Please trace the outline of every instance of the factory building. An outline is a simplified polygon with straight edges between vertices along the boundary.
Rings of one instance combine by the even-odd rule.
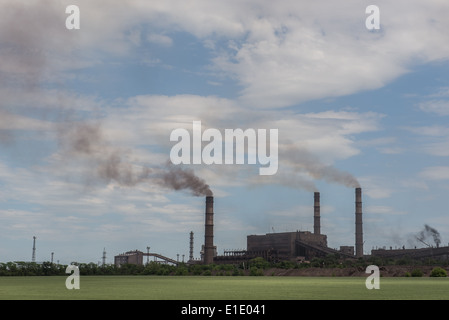
[[[447,261],[449,258],[449,246],[444,247],[433,247],[409,249],[401,248],[403,249],[394,249],[390,248],[389,250],[384,248],[380,249],[373,249],[371,252],[372,256],[384,258],[397,259],[409,258],[414,259],[421,259],[430,258],[443,260]]]
[[[229,250],[224,250],[223,255],[217,255],[217,248],[214,244],[214,196],[206,196],[205,207],[204,242],[201,249],[201,259],[197,260],[193,258],[193,232],[190,233],[190,247],[188,264],[194,264],[198,263],[209,264],[238,263],[245,262],[257,257],[261,257],[271,262],[284,261],[295,261],[310,260],[316,257],[323,257],[329,254],[336,254],[344,258],[359,258],[364,257],[363,245],[362,198],[362,189],[358,187],[355,191],[355,246],[340,246],[339,250],[328,248],[327,235],[321,234],[320,197],[320,192],[314,192],[313,219],[313,232],[303,231],[272,233],[261,235],[247,235],[247,249]],[[436,248],[432,247],[421,249],[384,250],[386,249],[372,250],[372,256],[392,258],[410,257],[417,258],[437,257],[448,260],[449,254],[449,247],[438,247],[438,242]],[[115,265],[132,264],[143,265],[143,256],[152,256],[155,260],[160,259],[162,263],[180,264],[178,260],[174,260],[156,253],[146,253],[136,250],[115,256]]]
[[[355,251],[353,246],[342,246],[339,251],[328,247],[327,236],[321,233],[320,198],[320,192],[314,192],[313,213],[313,233],[308,231],[304,231],[273,233],[268,233],[264,235],[247,235],[247,250],[225,250],[222,256],[217,255],[217,248],[214,244],[214,196],[206,196],[205,207],[204,242],[202,246],[200,261],[193,259],[193,232],[190,233],[190,254],[188,263],[201,263],[205,264],[218,263],[237,263],[243,261],[247,261],[256,257],[261,257],[269,261],[298,260],[309,260],[315,257],[322,257],[328,254],[338,254],[343,257],[363,257],[363,252],[362,195],[361,188],[355,188]],[[159,258],[169,263],[178,264],[179,262],[155,253],[146,253],[137,250],[124,253],[115,257],[115,265],[119,266],[125,264],[143,264],[143,256],[153,256]]]
[[[147,252],[147,253],[137,250],[129,251],[118,255],[114,257],[114,263],[118,268],[122,265],[127,264],[143,265],[143,257],[146,256],[147,258],[147,263],[149,257],[153,257],[155,259],[152,261],[159,263],[167,263],[175,265],[179,265],[180,261],[169,258],[160,254]]]
[[[301,243],[307,243],[319,247],[327,247],[327,235],[317,235],[307,231],[299,231],[295,232],[271,233],[263,235],[247,235],[247,251],[254,254],[257,252],[271,252],[276,255],[277,259],[284,260],[291,260],[297,257],[309,257],[314,255],[313,251],[309,250],[308,247],[301,245]]]
[[[297,260],[309,260],[315,257],[322,257],[331,254],[338,254],[343,257],[347,257],[354,258],[354,251],[358,252],[356,256],[363,256],[362,208],[361,193],[361,188],[356,188],[356,215],[355,219],[356,223],[356,247],[355,251],[353,246],[342,246],[339,251],[328,247],[327,236],[321,233],[320,200],[320,193],[315,191],[314,195],[313,218],[314,223],[313,232],[305,231],[274,233],[268,233],[264,235],[247,235],[247,251],[225,251],[223,256],[214,257],[214,263],[228,263],[251,259],[257,257],[262,257],[270,261]]]
[[[309,247],[312,246],[321,248],[327,248],[327,236],[321,234],[320,211],[320,192],[314,192],[314,233],[307,231],[303,231],[276,233],[270,233],[263,235],[251,235],[247,236],[247,251],[251,253],[268,251],[279,260],[291,260],[297,257],[304,257],[309,258],[317,254]],[[302,245],[304,244],[308,244],[308,246]]]
[[[127,264],[131,264],[142,265],[143,263],[143,257],[144,253],[143,252],[138,250],[133,250],[135,251],[129,251],[118,255],[114,257],[114,262],[115,266],[119,267],[122,265]]]
[[[320,200],[320,192],[314,192],[313,219],[313,233],[308,231],[304,231],[273,233],[268,233],[264,235],[247,235],[247,250],[225,250],[222,256],[217,255],[217,248],[214,244],[214,196],[206,196],[205,207],[204,242],[202,246],[200,261],[193,259],[193,233],[190,233],[190,258],[188,263],[201,263],[205,264],[218,263],[236,263],[249,260],[257,257],[261,257],[269,261],[298,260],[309,260],[315,257],[322,257],[328,254],[338,254],[343,257],[351,257],[351,258],[363,256],[362,208],[361,193],[361,188],[356,188],[356,212],[355,223],[356,227],[355,236],[355,251],[353,246],[344,246],[337,250],[328,247],[327,236],[321,233]],[[146,253],[137,250],[124,253],[115,257],[115,265],[119,266],[123,264],[143,264],[143,256],[152,256],[160,258],[167,262],[175,264],[179,262],[155,253]]]

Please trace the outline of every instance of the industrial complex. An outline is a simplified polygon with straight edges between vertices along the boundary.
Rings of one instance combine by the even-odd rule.
[[[241,263],[260,256],[268,261],[301,261],[310,260],[316,257],[323,257],[329,254],[337,254],[343,258],[364,258],[363,249],[362,189],[356,187],[355,192],[355,246],[340,246],[339,250],[328,247],[327,235],[321,234],[320,199],[320,192],[314,192],[313,222],[314,220],[313,232],[305,231],[270,233],[262,235],[247,235],[247,250],[225,250],[223,255],[217,255],[217,249],[214,243],[214,196],[206,196],[205,207],[205,218],[204,241],[201,252],[201,259],[193,259],[193,232],[190,233],[190,244],[189,259],[185,262],[183,257],[182,261],[172,259],[156,253],[144,252],[137,250],[124,253],[114,257],[114,262],[116,266],[127,263],[132,264],[144,264],[144,257],[154,257],[155,261],[176,264],[183,262],[189,264],[208,264]],[[436,258],[449,258],[449,247],[440,247],[437,242],[436,248],[427,244],[427,248],[411,249],[378,249],[370,251],[372,256],[394,258],[409,257],[419,259],[431,257]]]

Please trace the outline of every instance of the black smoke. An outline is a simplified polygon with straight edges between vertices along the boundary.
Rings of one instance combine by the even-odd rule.
[[[439,232],[435,229],[426,224],[425,224],[423,230],[419,232],[416,238],[422,242],[426,243],[426,240],[430,238],[432,238],[434,242],[438,248],[441,243],[441,237]]]
[[[133,163],[132,151],[109,143],[100,122],[72,122],[61,125],[58,136],[62,159],[65,161],[80,161],[87,170],[86,178],[90,182],[107,183],[114,182],[122,186],[131,187],[135,186],[141,183],[152,183],[167,189],[176,191],[183,190],[190,192],[193,196],[211,196],[212,192],[208,184],[201,178],[197,176],[193,170],[174,165],[169,162],[163,165],[145,165]]]
[[[305,173],[314,179],[327,181],[327,182],[339,184],[351,188],[358,188],[360,185],[356,178],[350,173],[339,169],[333,166],[322,163],[318,157],[314,155],[305,148],[300,148],[293,145],[285,145],[280,150],[280,157],[294,168],[295,171]],[[306,181],[302,184],[300,180],[295,184],[299,187],[312,191],[318,191],[315,187],[311,188],[310,182]],[[287,184],[292,185],[289,181],[293,177],[286,177]],[[298,180],[296,176],[294,179]]]

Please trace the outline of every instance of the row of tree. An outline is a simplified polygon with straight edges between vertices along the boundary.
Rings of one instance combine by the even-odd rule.
[[[112,264],[100,265],[93,263],[82,263],[72,262],[71,264],[78,266],[80,275],[210,275],[214,274],[229,275],[244,275],[244,268],[249,269],[249,264],[233,265],[205,265],[199,264],[189,265],[182,263],[177,266],[152,262],[145,265],[125,264],[118,267]],[[49,262],[38,263],[32,262],[8,262],[6,263],[0,263],[0,276],[32,276],[69,275],[66,272],[67,265],[57,264]]]
[[[373,257],[366,259],[349,259],[343,260],[337,255],[329,255],[322,258],[315,258],[306,263],[297,263],[289,261],[283,261],[274,263],[266,261],[262,258],[256,258],[244,263],[237,265],[227,264],[219,265],[207,265],[197,264],[189,265],[182,263],[177,266],[153,262],[143,265],[126,264],[119,267],[112,264],[100,265],[93,263],[82,263],[72,262],[71,264],[77,265],[80,271],[80,275],[213,275],[261,275],[263,270],[270,268],[276,268],[289,269],[314,267],[325,268],[336,268],[359,267],[364,269],[371,264],[379,266],[394,265],[447,265],[448,261],[435,260],[422,261],[418,261],[407,259],[396,260]],[[67,275],[66,272],[67,265],[56,264],[49,262],[44,262],[40,264],[33,262],[9,262],[5,263],[0,263],[0,276],[34,276]]]
[[[102,265],[98,265],[94,263],[80,263],[72,262],[72,264],[77,265],[81,275],[190,275],[212,274],[212,271],[217,270],[231,272],[235,275],[238,275],[239,266],[225,265],[218,267],[214,265],[191,265],[181,264],[177,266],[152,262],[145,265],[125,264],[119,267],[111,264]],[[8,262],[6,263],[0,263],[0,276],[34,276],[69,275],[66,272],[67,265],[56,264],[49,262],[38,263],[32,262]]]

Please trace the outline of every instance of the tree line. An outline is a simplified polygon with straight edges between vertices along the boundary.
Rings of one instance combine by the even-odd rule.
[[[154,262],[150,262],[144,265],[126,264],[119,266],[112,264],[99,265],[95,263],[84,263],[72,262],[71,264],[78,266],[81,275],[217,275],[230,276],[253,275],[263,275],[263,271],[269,268],[292,269],[297,269],[314,267],[325,268],[339,268],[356,267],[365,268],[371,264],[379,266],[394,265],[448,265],[448,261],[434,260],[419,261],[406,258],[397,260],[374,257],[367,259],[349,259],[343,260],[337,255],[328,255],[327,257],[315,258],[306,263],[298,263],[290,261],[269,262],[262,258],[255,258],[239,264],[221,264],[217,265],[189,264],[181,263],[176,266],[168,264]],[[54,275],[67,276],[66,271],[67,265],[51,263],[49,261],[41,263],[29,262],[12,262],[0,263],[0,276],[49,276]]]
[[[176,266],[174,265],[154,262],[150,262],[144,265],[126,264],[119,266],[112,264],[99,265],[94,263],[82,263],[72,262],[71,265],[77,265],[81,276],[86,275],[232,275],[234,276],[247,274],[250,268],[250,263],[238,265],[218,265],[212,264],[208,265],[198,264],[189,264],[181,263]],[[58,264],[47,262],[40,263],[30,262],[12,262],[0,263],[0,276],[67,276],[66,269],[68,265]]]
[[[80,275],[207,275],[239,276],[246,275],[260,275],[261,270],[265,269],[273,265],[262,258],[256,258],[247,262],[243,262],[237,265],[229,264],[222,264],[218,265],[212,264],[207,265],[201,264],[189,264],[181,263],[176,266],[174,265],[154,262],[150,262],[144,265],[126,264],[119,266],[112,264],[99,265],[94,263],[82,263],[72,262],[71,264],[78,266]],[[19,261],[15,262],[0,263],[0,276],[52,276],[56,275],[63,276],[67,276],[66,269],[68,265],[58,264],[47,262],[40,263],[32,262],[23,262]],[[290,268],[295,266],[288,263],[280,263],[275,266],[282,268]]]
[[[63,275],[67,276],[66,271],[67,265],[52,263],[48,261],[42,263],[17,261],[13,262],[0,263],[0,276],[44,276]],[[114,265],[99,266],[93,263],[72,263],[78,265],[80,272],[85,275],[90,274],[113,274],[115,267]]]

